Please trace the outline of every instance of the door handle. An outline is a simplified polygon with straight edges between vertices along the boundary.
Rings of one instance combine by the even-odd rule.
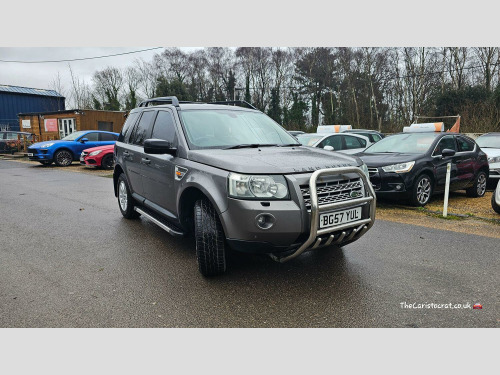
[[[141,158],[141,162],[144,164],[150,164],[151,162],[151,160],[147,158]]]

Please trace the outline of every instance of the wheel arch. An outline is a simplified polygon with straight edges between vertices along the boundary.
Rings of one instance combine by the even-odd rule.
[[[119,164],[116,164],[114,168],[113,176],[113,180],[114,192],[116,198],[118,195],[117,188],[117,184],[119,176],[124,172],[122,168]]]
[[[178,201],[178,207],[179,221],[183,228],[188,232],[192,230],[194,222],[194,206],[196,201],[200,199],[207,199],[213,206],[219,215],[221,212],[220,208],[213,196],[201,185],[190,185],[183,190],[180,194]]]

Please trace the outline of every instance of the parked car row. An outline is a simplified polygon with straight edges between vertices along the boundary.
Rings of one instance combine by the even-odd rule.
[[[105,131],[77,131],[67,136],[60,140],[47,141],[36,143],[28,147],[28,156],[29,160],[37,161],[44,165],[49,165],[53,163],[59,166],[64,167],[71,165],[73,161],[77,161],[88,166],[108,168],[113,168],[113,149],[119,134]]]

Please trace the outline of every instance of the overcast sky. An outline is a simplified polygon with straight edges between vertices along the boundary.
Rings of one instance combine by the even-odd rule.
[[[155,53],[161,53],[163,49],[158,50],[148,51],[120,56],[81,61],[50,63],[39,63],[33,64],[0,62],[0,85],[11,85],[45,89],[49,89],[51,83],[59,72],[63,86],[67,91],[70,87],[70,74],[68,64],[70,64],[74,74],[89,83],[94,72],[109,66],[123,68],[133,65],[135,59],[141,58],[150,62]],[[0,47],[0,60],[36,61],[74,59],[107,55],[142,50],[155,47],[146,47],[141,47],[63,47],[57,47],[45,48],[41,47],[27,48],[12,48]],[[196,48],[182,48],[188,51]]]

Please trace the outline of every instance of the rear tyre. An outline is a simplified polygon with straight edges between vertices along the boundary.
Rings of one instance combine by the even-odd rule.
[[[491,200],[491,204],[493,209],[496,213],[500,214],[500,206],[496,203],[495,196],[495,192],[494,190]]]
[[[433,189],[433,184],[431,178],[426,174],[421,174],[416,180],[413,188],[411,194],[410,200],[412,205],[417,206],[425,206],[430,200],[432,195]]]
[[[478,197],[482,197],[485,195],[487,183],[487,176],[485,172],[481,171],[480,171],[476,177],[473,186],[467,189],[466,190],[466,194],[467,196],[476,198]]]
[[[114,165],[113,155],[112,153],[103,157],[102,161],[101,162],[101,167],[104,169],[113,169]]]
[[[61,151],[57,151],[54,157],[55,162],[58,166],[62,167],[66,167],[72,164],[73,160],[73,156],[70,151],[66,150],[59,150]]]
[[[134,210],[135,204],[132,196],[130,190],[128,182],[123,172],[119,177],[117,182],[118,204],[121,212],[123,216],[127,219],[134,219],[139,218],[140,214]]]
[[[208,277],[218,275],[224,273],[226,269],[225,242],[224,232],[216,210],[208,200],[203,199],[196,201],[194,208],[195,235],[196,245],[196,253],[199,270],[201,274]]]

